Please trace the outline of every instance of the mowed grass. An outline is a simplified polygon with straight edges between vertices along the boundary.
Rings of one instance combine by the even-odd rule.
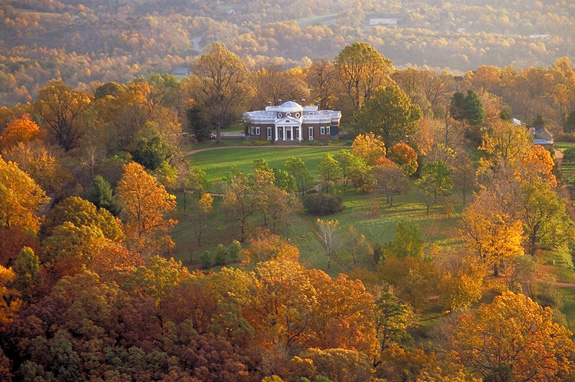
[[[247,146],[243,147],[219,147],[212,150],[208,150],[195,153],[186,157],[189,163],[194,167],[204,170],[211,182],[219,182],[229,173],[232,166],[236,166],[241,170],[250,173],[253,167],[253,161],[256,159],[265,159],[270,167],[283,169],[285,162],[293,156],[302,159],[314,177],[316,174],[317,166],[325,154],[330,153],[334,154],[346,147],[340,146],[302,146],[290,147],[256,146]]]
[[[356,254],[348,238],[349,227],[354,227],[359,234],[363,234],[370,243],[379,242],[383,243],[391,241],[395,235],[397,222],[411,222],[418,225],[423,239],[428,245],[435,244],[443,248],[462,246],[457,227],[462,207],[455,194],[451,198],[455,211],[449,218],[445,212],[444,203],[433,206],[427,216],[425,206],[420,199],[415,189],[406,194],[395,196],[393,207],[388,207],[381,193],[362,193],[354,191],[347,191],[342,194],[346,210],[329,216],[322,217],[323,220],[336,220],[340,223],[337,235],[337,249],[331,259],[331,268],[327,270],[327,259],[317,223],[317,217],[304,212],[294,213],[288,226],[283,225],[278,227],[276,233],[286,238],[299,248],[302,262],[306,267],[320,269],[335,277],[340,273],[347,273],[357,266],[375,270],[376,265],[372,256]],[[228,221],[224,213],[219,207],[222,198],[215,198],[214,213],[206,223],[209,227],[199,247],[192,232],[194,221],[181,211],[179,225],[171,232],[176,243],[175,256],[191,268],[200,267],[199,256],[205,252],[214,252],[219,243],[226,245],[239,235],[238,227]],[[261,221],[260,217],[254,216],[248,232],[254,232]],[[181,209],[181,195],[178,195]]]

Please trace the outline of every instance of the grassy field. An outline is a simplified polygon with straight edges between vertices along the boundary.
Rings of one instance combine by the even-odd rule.
[[[199,168],[206,172],[209,179],[213,182],[217,182],[223,179],[229,173],[231,166],[236,166],[246,172],[250,172],[253,167],[253,160],[262,158],[265,159],[272,168],[283,168],[284,164],[290,157],[294,156],[302,159],[306,164],[311,173],[315,176],[318,163],[326,153],[330,153],[334,154],[345,147],[336,145],[322,146],[305,146],[283,147],[266,146],[221,147],[216,149],[198,152],[192,155],[185,157],[193,167]],[[208,148],[211,146],[205,146],[204,148]]]

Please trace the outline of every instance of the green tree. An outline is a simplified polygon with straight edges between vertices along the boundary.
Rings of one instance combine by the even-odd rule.
[[[174,154],[174,150],[165,140],[161,135],[155,135],[148,139],[148,138],[143,137],[137,140],[136,144],[136,148],[132,153],[134,161],[139,163],[149,170],[153,171],[161,167],[165,162],[166,164]]]
[[[113,190],[109,182],[99,175],[97,175],[92,181],[86,190],[85,198],[99,208],[104,208],[109,211],[114,215],[119,215],[119,210],[114,198]]]
[[[483,105],[478,95],[470,88],[465,95],[460,92],[455,93],[451,101],[450,110],[452,117],[457,120],[465,120],[472,126],[477,126],[484,122],[485,116],[485,112],[483,108]]]
[[[365,102],[358,111],[356,115],[356,128],[358,132],[366,133],[372,132],[380,136],[385,144],[388,149],[398,142],[410,142],[414,140],[418,127],[418,121],[423,117],[420,108],[412,102],[408,95],[397,86],[387,86],[376,90],[372,98]]]
[[[297,186],[297,190],[303,195],[313,184],[313,178],[310,174],[308,169],[306,165],[301,158],[292,157],[286,161],[284,165],[285,170],[295,178],[295,182]]]
[[[540,184],[527,185],[523,187],[523,207],[520,215],[523,222],[525,233],[525,240],[526,252],[534,256],[538,248],[557,248],[568,243],[573,242],[574,234],[571,221],[568,214],[564,203],[560,200],[555,192],[544,185]]]
[[[42,283],[40,268],[40,261],[31,247],[23,247],[15,261],[13,266],[13,270],[15,274],[14,287],[18,290],[25,301],[31,302],[32,297],[36,295],[40,291],[39,289]]]
[[[318,176],[320,180],[320,184],[322,189],[325,193],[329,193],[330,186],[335,186],[342,176],[342,170],[340,165],[338,161],[330,154],[325,154],[323,158],[318,165]]]
[[[427,214],[429,214],[429,209],[431,205],[437,203],[437,197],[449,195],[450,192],[454,187],[450,172],[446,164],[440,161],[427,162],[422,168],[420,179],[416,180],[416,185],[422,190],[426,199]]]
[[[211,131],[212,127],[210,122],[209,117],[205,109],[201,106],[195,103],[186,111],[187,124],[189,131],[195,139],[196,141],[201,142],[210,139],[211,135]]]
[[[564,132],[569,133],[575,132],[575,111],[571,111],[573,112],[570,112],[563,126]]]

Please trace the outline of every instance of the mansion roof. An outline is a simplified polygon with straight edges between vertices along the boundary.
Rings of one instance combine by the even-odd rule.
[[[253,124],[268,124],[273,125],[279,120],[292,120],[301,124],[312,124],[316,123],[325,124],[338,125],[341,115],[341,111],[325,110],[320,110],[317,105],[309,106],[304,106],[292,101],[288,101],[279,105],[273,106],[267,105],[264,110],[251,111],[243,113],[243,122]]]

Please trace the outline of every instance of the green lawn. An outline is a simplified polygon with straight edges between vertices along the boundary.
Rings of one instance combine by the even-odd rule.
[[[350,245],[346,238],[351,225],[370,242],[387,242],[393,239],[397,223],[408,221],[417,224],[425,242],[443,247],[456,247],[462,244],[458,238],[457,225],[462,205],[456,201],[457,195],[452,197],[455,211],[451,217],[446,216],[443,204],[432,207],[429,215],[426,215],[425,205],[419,201],[416,191],[403,195],[396,196],[393,207],[389,208],[385,203],[384,195],[372,193],[368,194],[350,191],[343,194],[345,210],[322,218],[326,220],[339,220],[339,228],[338,232],[339,246],[332,258],[332,266],[330,270],[326,269],[327,260],[316,222],[317,218],[304,212],[294,214],[288,227],[278,226],[277,233],[287,238],[300,249],[302,262],[308,267],[321,269],[333,276],[360,266],[375,270],[375,264],[372,257],[364,256],[355,256],[355,265]],[[218,244],[229,244],[234,236],[238,235],[237,228],[228,222],[224,214],[218,207],[221,199],[215,198],[215,212],[206,224],[210,227],[203,239],[202,245],[198,247],[193,234],[192,220],[181,210],[181,195],[178,195],[181,216],[179,225],[171,232],[176,243],[175,257],[193,268],[197,268],[200,254],[206,251],[213,252]],[[262,222],[254,216],[252,229]]]
[[[283,168],[284,164],[290,157],[294,156],[302,159],[306,164],[311,173],[315,176],[318,163],[327,152],[333,154],[346,147],[333,145],[327,146],[306,146],[284,147],[275,147],[271,146],[264,146],[227,147],[195,153],[186,157],[190,164],[205,171],[212,182],[217,182],[223,179],[229,173],[231,166],[236,166],[246,172],[251,172],[254,159],[264,158],[272,168]],[[206,148],[211,146],[201,147]]]

